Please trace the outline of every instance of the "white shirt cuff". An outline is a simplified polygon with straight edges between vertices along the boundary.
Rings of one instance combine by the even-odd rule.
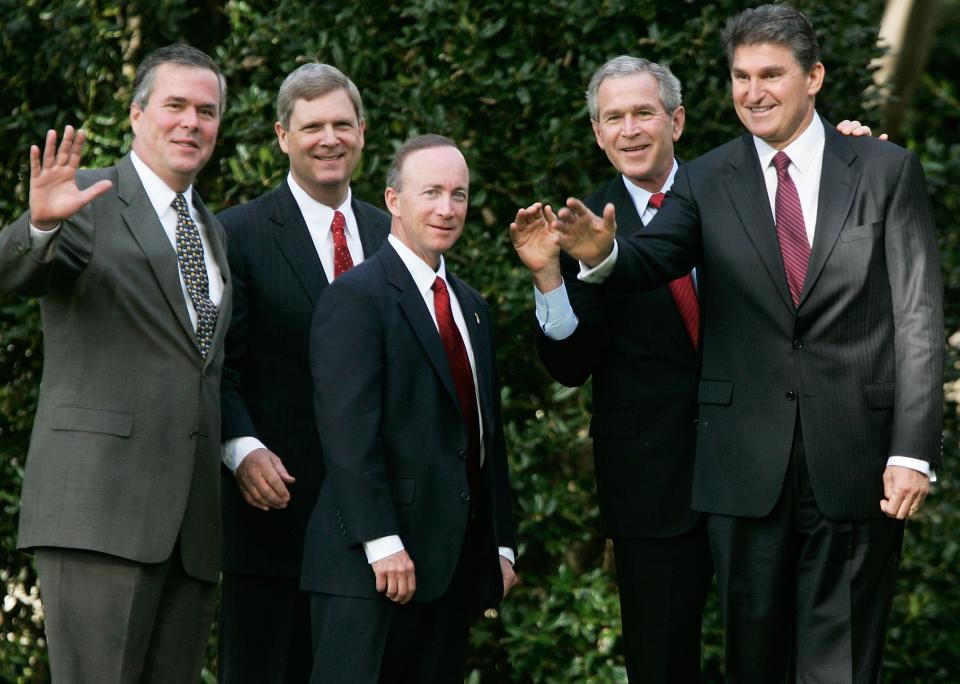
[[[604,282],[611,274],[615,266],[619,250],[618,242],[614,239],[612,251],[609,256],[593,268],[588,267],[585,263],[580,262],[580,272],[578,275],[578,279],[586,283],[597,284]]]
[[[504,547],[500,546],[502,547],[498,547],[498,551],[499,555],[505,558],[510,562],[511,566],[515,565],[515,555],[513,550],[509,547]]]
[[[42,230],[37,228],[30,222],[30,238],[31,248],[44,255],[44,257],[50,257],[47,251],[51,247],[53,239],[59,232],[62,224],[59,224],[51,230]]]
[[[930,467],[929,462],[922,460],[908,457],[896,456],[889,456],[887,462],[887,466],[900,466],[909,468],[920,472],[928,476],[931,483],[937,482],[936,473]]]
[[[397,535],[390,535],[362,543],[368,563],[371,564],[405,548],[399,536]]]
[[[546,336],[553,340],[562,340],[572,335],[578,324],[578,319],[571,306],[565,285],[561,285],[548,293],[542,293],[534,286],[534,292],[537,321]]]
[[[225,466],[231,471],[235,471],[248,454],[257,449],[266,449],[266,447],[258,438],[246,436],[230,439],[223,444],[221,458]]]

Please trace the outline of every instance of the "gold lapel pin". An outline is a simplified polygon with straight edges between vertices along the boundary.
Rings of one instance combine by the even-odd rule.
[[[480,320],[479,313],[477,312],[474,313],[476,322],[479,326],[480,323]]]

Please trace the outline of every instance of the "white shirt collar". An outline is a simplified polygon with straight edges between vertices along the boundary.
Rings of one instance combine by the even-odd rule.
[[[622,175],[623,182],[630,196],[633,201],[639,215],[641,215],[645,212],[649,202],[649,198],[653,193],[646,190],[633,183],[630,179]],[[672,187],[678,167],[678,162],[674,158],[670,172],[660,191],[666,193]]]
[[[431,290],[436,278],[440,277],[447,283],[444,259],[442,255],[436,272],[398,238],[390,234],[387,239],[397,252],[413,279],[418,290],[423,294]]]
[[[130,158],[139,177],[150,202],[158,216],[162,216],[165,211],[170,208],[175,197],[178,193],[173,190],[144,162],[139,158],[135,152],[131,151]],[[191,215],[195,214],[192,202],[192,183],[183,193]]]
[[[288,172],[287,183],[304,219],[307,226],[319,232],[321,240],[325,239],[330,230],[335,210],[344,214],[348,219],[352,214],[351,206],[352,192],[349,187],[345,198],[339,207],[332,208],[319,202],[309,195],[295,180],[292,173]],[[349,234],[351,221],[347,220],[347,231]]]
[[[800,175],[806,174],[815,160],[820,157],[819,153],[825,143],[825,133],[822,121],[818,114],[814,111],[813,119],[803,132],[783,150],[790,159],[793,166]],[[778,151],[760,138],[753,136],[761,167],[766,168],[772,163],[772,159]]]

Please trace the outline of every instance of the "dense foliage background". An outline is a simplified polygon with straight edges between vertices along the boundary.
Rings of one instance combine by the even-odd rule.
[[[496,313],[505,410],[521,544],[519,570],[523,580],[495,620],[484,620],[474,632],[470,682],[625,682],[615,586],[609,550],[598,533],[589,439],[585,436],[590,390],[570,391],[549,382],[537,363],[531,340],[532,299],[529,280],[514,256],[505,230],[518,207],[540,198],[555,203],[570,194],[583,195],[612,174],[594,142],[582,96],[591,72],[609,57],[626,52],[669,64],[684,84],[688,129],[677,150],[688,159],[741,132],[727,95],[727,75],[717,36],[724,18],[752,3],[732,1],[658,3],[653,0],[487,0],[412,0],[394,5],[363,0],[351,3],[238,0],[131,0],[120,4],[97,0],[0,0],[0,132],[0,225],[25,209],[27,148],[51,128],[79,122],[90,134],[86,165],[108,165],[129,147],[127,112],[133,68],[149,50],[177,40],[195,44],[219,59],[231,87],[218,151],[198,183],[207,204],[217,209],[252,198],[274,186],[287,169],[272,132],[274,95],[284,75],[306,60],[330,61],[352,77],[364,95],[368,121],[364,160],[353,185],[356,195],[382,205],[383,175],[394,148],[413,133],[440,132],[461,142],[472,171],[471,209],[465,234],[450,257],[452,269],[483,291]],[[951,471],[958,445],[956,411],[959,335],[950,340],[946,441],[947,467],[922,517],[910,524],[887,652],[888,681],[954,683],[960,680],[960,585],[957,560],[960,518]],[[0,577],[7,589],[0,616],[0,681],[47,682],[39,607],[30,557],[14,550],[18,497],[42,359],[36,302],[0,296]],[[960,330],[960,197],[960,148],[954,134],[960,122],[955,76],[960,48],[947,39],[960,29],[959,0],[945,0],[936,45],[901,141],[922,157],[939,219],[947,286],[948,332]],[[883,2],[855,0],[833,5],[805,0],[796,4],[809,12],[821,36],[828,81],[817,106],[830,119],[859,118],[879,126],[865,92]],[[704,634],[705,667],[710,683],[722,680],[722,634],[712,598]],[[204,677],[212,678],[216,666],[212,652]]]

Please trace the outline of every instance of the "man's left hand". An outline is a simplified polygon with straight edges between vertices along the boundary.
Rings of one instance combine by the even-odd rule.
[[[890,517],[902,520],[916,513],[922,504],[929,490],[929,477],[923,473],[907,467],[899,466],[887,466],[883,474],[884,492],[884,498],[880,503],[881,510]]]
[[[503,556],[499,556],[503,583],[503,598],[506,598],[511,589],[519,582],[519,578],[509,560]]]

